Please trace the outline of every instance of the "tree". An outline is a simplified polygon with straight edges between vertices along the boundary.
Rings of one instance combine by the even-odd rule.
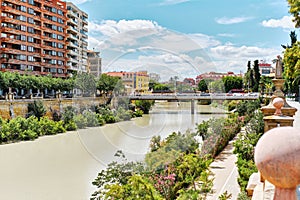
[[[290,47],[287,43],[287,45],[281,45],[284,49],[289,48],[291,48],[297,41],[297,36],[295,32],[296,31],[291,31],[290,34],[291,43]]]
[[[91,95],[89,94],[94,94],[96,90],[96,83],[95,76],[91,74],[85,73],[80,73],[76,75],[75,80],[75,87],[81,90],[83,94],[86,94]]]
[[[298,88],[300,73],[300,42],[296,42],[291,48],[287,48],[285,51],[283,60],[284,64],[284,77],[287,83],[288,87],[288,89],[290,92],[298,94]]]
[[[110,95],[113,91],[117,93],[123,90],[124,88],[122,81],[120,78],[121,77],[116,77],[110,76],[106,74],[102,74],[99,79],[97,83],[97,89],[102,93],[110,93]]]
[[[293,21],[296,23],[295,27],[298,28],[300,27],[300,5],[298,0],[287,0],[290,6],[290,10],[289,11],[294,17]]]
[[[260,80],[261,75],[260,74],[258,60],[256,60],[254,61],[253,70],[254,81],[253,90],[254,92],[258,92],[258,91]]]
[[[240,77],[226,76],[228,77],[223,77],[222,80],[224,84],[225,90],[226,93],[230,91],[232,89],[242,89],[243,87],[243,79]]]
[[[198,85],[198,89],[199,91],[206,92],[208,89],[207,83],[206,82],[208,81],[206,81],[203,79],[199,81]]]

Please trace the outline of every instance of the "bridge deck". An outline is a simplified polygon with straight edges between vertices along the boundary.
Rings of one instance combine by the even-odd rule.
[[[204,96],[198,95],[134,95],[130,96],[126,96],[131,100],[179,100],[177,101],[184,100],[255,100],[259,98],[259,95],[251,96],[235,96],[217,95]]]

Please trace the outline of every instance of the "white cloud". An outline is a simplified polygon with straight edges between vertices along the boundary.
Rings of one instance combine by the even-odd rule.
[[[166,5],[173,5],[182,3],[191,1],[189,0],[164,0],[163,2],[158,5],[163,5],[161,6]]]
[[[162,27],[157,24],[157,22],[149,20],[140,20],[136,19],[138,20],[122,20],[118,21],[110,20],[104,20],[99,23],[98,23],[94,21],[89,22],[89,30],[92,34],[95,33],[99,33],[105,36],[112,37],[118,34],[133,31],[145,29],[162,29]]]
[[[215,39],[211,36],[210,36],[203,34],[197,33],[199,34],[188,34],[187,36],[197,43],[201,48],[206,48],[215,46],[220,45],[220,41],[219,41]]]
[[[195,77],[201,73],[212,71],[222,72],[233,71],[237,73],[241,71],[246,71],[247,60],[259,60],[263,59],[269,61],[281,54],[281,49],[262,48],[254,46],[236,46],[230,43],[222,43],[214,37],[200,33],[194,34],[183,34],[168,30],[153,21],[147,20],[122,20],[118,21],[110,20],[99,22],[90,22],[89,48],[97,47],[96,50],[100,50],[102,57],[104,71],[134,71],[138,69],[143,69],[152,72],[163,73],[162,76],[166,78],[172,74],[179,75],[185,77]],[[221,34],[218,36],[229,37],[233,35]]]
[[[251,17],[235,17],[233,18],[224,17],[220,18],[216,18],[216,22],[220,24],[225,24],[223,25],[231,24],[235,24],[244,22],[249,20],[253,18]]]
[[[293,17],[291,16],[284,16],[280,19],[273,19],[265,20],[261,23],[264,27],[279,28],[291,29],[295,28],[295,23],[292,21]]]
[[[267,62],[271,62],[276,56],[281,54],[282,50],[281,49],[263,48],[252,46],[236,46],[229,44],[225,45],[221,45],[216,47],[211,48],[210,51],[211,58],[215,61],[217,68],[224,72],[224,69],[231,71],[237,72],[242,71],[246,72],[246,67],[247,61],[262,60],[266,60]]]
[[[235,34],[225,33],[221,33],[219,34],[218,35],[218,36],[223,37],[230,37],[231,38],[237,36]]]

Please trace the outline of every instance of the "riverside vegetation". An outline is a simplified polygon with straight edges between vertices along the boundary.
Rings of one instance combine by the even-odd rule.
[[[120,162],[115,161],[110,163],[107,168],[101,171],[92,183],[98,188],[92,195],[91,200],[102,199],[118,199],[173,200],[197,200],[206,199],[207,195],[212,192],[213,180],[213,176],[209,170],[209,166],[213,160],[226,146],[231,139],[233,139],[240,130],[241,126],[245,125],[244,117],[239,116],[238,113],[233,113],[224,118],[212,119],[205,121],[197,125],[197,132],[188,131],[184,133],[174,132],[163,140],[160,136],[154,136],[150,142],[150,150],[145,156],[145,160],[137,162],[128,161],[123,153],[119,151],[115,154],[120,160]],[[223,199],[230,199],[230,194],[224,193],[218,198]],[[234,106],[238,109],[242,109],[244,102],[239,102]],[[199,144],[199,137],[201,137],[203,142]]]
[[[66,107],[62,113],[55,111],[52,112],[53,120],[45,117],[46,111],[42,101],[38,100],[28,104],[28,112],[25,118],[19,116],[9,120],[0,119],[0,144],[26,140],[33,140],[44,135],[52,135],[80,129],[87,127],[92,127],[101,126],[107,123],[113,123],[126,120],[129,120],[134,117],[140,117],[143,115],[143,111],[139,109],[135,109],[131,106],[129,110],[122,107],[112,111],[109,107],[103,105],[86,108],[78,108],[70,106]]]

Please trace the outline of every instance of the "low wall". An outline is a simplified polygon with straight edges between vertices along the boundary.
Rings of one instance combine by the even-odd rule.
[[[28,111],[28,104],[34,102],[34,100],[42,100],[45,107],[46,107],[47,111],[46,116],[52,118],[52,113],[53,111],[57,111],[62,112],[65,107],[69,106],[73,106],[79,108],[83,108],[81,107],[87,108],[93,105],[97,106],[97,105],[105,103],[105,99],[100,97],[86,97],[84,98],[62,99],[35,99],[17,100],[13,100],[9,101],[5,100],[0,100],[0,116],[4,119],[9,119],[14,117],[19,116],[25,117]]]

